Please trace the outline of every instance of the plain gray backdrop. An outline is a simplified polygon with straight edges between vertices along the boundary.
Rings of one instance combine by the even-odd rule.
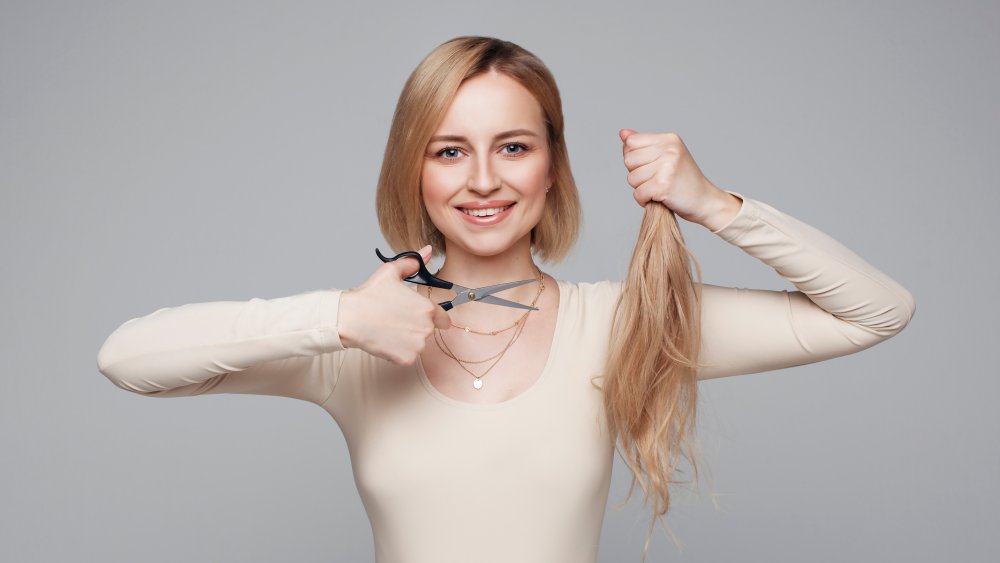
[[[651,551],[651,562],[996,561],[1000,465],[996,247],[999,14],[997,2],[625,2],[621,6],[524,2],[10,2],[0,2],[0,146],[3,367],[0,412],[0,561],[202,562],[373,561],[372,532],[355,488],[343,436],[328,415],[310,403],[275,397],[226,395],[154,400],[118,390],[96,370],[96,353],[106,337],[126,319],[189,302],[278,297],[320,288],[356,286],[379,265],[372,249],[383,244],[374,213],[374,190],[394,104],[408,74],[430,49],[457,35],[491,35],[516,42],[544,59],[562,90],[570,155],[584,206],[583,234],[568,261],[541,267],[561,279],[580,281],[623,278],[644,210],[631,199],[617,129],[678,132],[714,184],[763,201],[826,232],[908,287],[917,300],[917,314],[903,333],[867,351],[818,364],[704,382],[698,428],[710,476],[696,491],[677,488],[668,521],[683,548],[658,529]],[[697,225],[684,222],[685,237],[699,259],[706,283],[752,288],[795,289],[774,271]],[[601,562],[638,561],[649,515],[638,497],[618,511],[631,475],[618,459],[601,544]]]

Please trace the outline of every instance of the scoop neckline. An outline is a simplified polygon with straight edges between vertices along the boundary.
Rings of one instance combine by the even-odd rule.
[[[421,356],[419,354],[414,365],[419,378],[425,389],[430,395],[450,405],[473,410],[493,410],[508,407],[521,401],[534,392],[548,379],[561,337],[566,298],[565,284],[563,280],[556,280],[559,290],[559,299],[557,307],[556,319],[549,351],[545,363],[539,376],[533,384],[519,394],[507,400],[495,403],[473,403],[456,399],[448,396],[441,392],[430,382],[424,369]]]

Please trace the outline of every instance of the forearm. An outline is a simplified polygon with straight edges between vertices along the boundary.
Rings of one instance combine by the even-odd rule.
[[[709,210],[705,215],[703,219],[697,222],[715,234],[731,223],[740,211],[742,204],[742,199],[731,192],[719,189],[709,206]]]
[[[295,381],[291,371],[308,367],[302,362],[281,361],[343,350],[336,327],[340,290],[320,290],[282,298],[196,303],[161,309],[123,323],[107,339],[98,354],[98,369],[119,387],[138,393],[161,394],[176,389],[170,396],[208,392],[248,392],[294,396],[304,395],[303,387],[315,387],[310,392],[318,394],[322,383],[312,374],[300,374],[304,381]],[[224,374],[241,372],[240,377],[228,378]]]

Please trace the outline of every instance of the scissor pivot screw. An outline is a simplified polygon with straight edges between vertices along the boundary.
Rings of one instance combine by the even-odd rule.
[[[471,291],[469,291],[468,293],[467,291],[467,295],[470,300],[474,300],[476,299],[476,295],[475,292]]]

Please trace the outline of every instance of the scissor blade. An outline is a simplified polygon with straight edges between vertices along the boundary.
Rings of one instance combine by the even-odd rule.
[[[534,279],[529,279],[499,284],[472,289],[454,284],[452,288],[456,293],[456,297],[452,301],[454,307],[471,301],[479,301],[493,293],[533,282],[538,282]]]
[[[473,291],[478,295],[491,295],[498,292],[515,287],[529,283],[536,282],[539,280],[535,279],[529,279],[527,280],[523,280],[499,284],[478,288]]]
[[[515,308],[533,310],[537,312],[538,308],[516,302],[511,301],[494,296],[488,295],[477,301]]]

